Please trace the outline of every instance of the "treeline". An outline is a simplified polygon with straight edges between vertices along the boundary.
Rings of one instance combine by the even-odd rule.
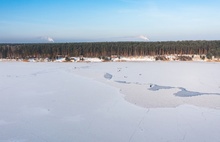
[[[208,59],[214,56],[220,58],[220,41],[178,41],[174,42],[173,40],[168,42],[104,42],[82,43],[67,43],[37,44],[0,44],[0,58],[16,59],[17,58],[21,59],[32,58],[48,58],[52,60],[57,58],[58,56],[77,57],[81,56],[88,57],[110,57],[113,55],[120,57],[121,56],[127,57],[130,56],[157,56],[162,55],[179,54],[177,55],[188,54],[207,55]]]

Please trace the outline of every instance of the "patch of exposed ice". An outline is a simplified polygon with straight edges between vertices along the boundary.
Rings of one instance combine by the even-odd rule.
[[[116,81],[114,82],[125,84],[131,84],[131,82],[121,81]]]
[[[165,86],[162,86],[151,84],[150,83],[150,87],[149,90],[153,91],[157,91],[163,89],[172,89],[176,87]]]
[[[204,95],[220,95],[220,93],[205,93],[201,92],[189,91],[186,89],[182,87],[175,87],[165,86],[161,86],[153,84],[151,84],[149,89],[148,90],[154,91],[158,91],[164,89],[178,89],[182,90],[177,92],[178,93],[174,93],[175,96],[182,97],[190,97]]]
[[[104,75],[104,79],[105,78],[109,80],[111,80],[113,76],[111,74],[107,73]]]
[[[185,88],[179,87],[180,90],[182,90],[174,94],[175,96],[184,97],[190,97],[204,95],[220,95],[220,93],[205,93],[190,91],[186,90]]]

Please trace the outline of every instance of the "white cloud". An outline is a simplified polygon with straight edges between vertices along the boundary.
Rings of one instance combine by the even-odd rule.
[[[53,38],[45,36],[44,36],[39,39],[41,39],[47,42],[51,42],[54,43],[54,42]]]
[[[138,38],[142,39],[146,41],[149,41],[149,37],[148,39],[146,36],[142,35],[141,34]]]
[[[50,37],[47,38],[48,42],[54,42],[54,40]]]

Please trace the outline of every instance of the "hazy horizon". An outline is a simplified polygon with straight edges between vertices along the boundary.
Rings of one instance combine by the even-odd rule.
[[[164,1],[160,0],[111,0],[107,1],[95,0],[91,1],[87,0],[75,1],[68,0],[64,1],[60,0],[0,0],[0,43],[45,43],[86,42],[100,42],[135,41],[172,41],[195,40],[219,40],[220,35],[220,31],[219,27],[220,23],[220,9],[217,7],[220,5],[220,1],[214,0],[207,1],[205,0],[196,0],[192,1],[186,0],[177,1],[173,0]]]

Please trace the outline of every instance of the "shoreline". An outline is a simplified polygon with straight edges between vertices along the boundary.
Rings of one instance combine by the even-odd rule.
[[[65,58],[60,59],[52,61],[51,61],[47,59],[27,59],[29,60],[23,59],[0,59],[0,62],[34,62],[39,63],[37,62],[58,63],[94,63],[117,62],[218,62],[216,63],[220,62],[220,59],[215,58],[215,59],[210,60],[206,59],[204,60],[200,59],[184,60],[172,60],[174,59],[166,60],[156,60],[153,58],[143,58],[139,57],[135,58],[131,57],[132,58],[128,57],[129,58],[116,59],[107,61],[97,58],[84,58],[86,59],[82,61],[80,60],[66,61]]]

